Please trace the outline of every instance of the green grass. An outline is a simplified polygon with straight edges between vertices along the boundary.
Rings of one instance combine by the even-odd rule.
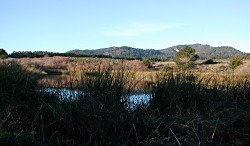
[[[166,70],[158,73],[149,87],[153,97],[147,105],[141,105],[133,110],[129,110],[127,102],[129,94],[133,91],[135,74],[123,67],[119,70],[115,70],[112,66],[107,67],[101,66],[92,73],[82,73],[80,77],[70,73],[70,82],[75,83],[68,87],[83,93],[77,100],[70,99],[66,100],[60,100],[52,93],[41,93],[39,84],[37,84],[37,76],[14,63],[0,65],[0,101],[1,105],[0,116],[0,145],[176,145],[180,144],[185,145],[245,145],[249,143],[250,125],[250,110],[249,106],[250,90],[250,83],[249,76],[223,75],[213,75],[195,74],[187,71],[175,73],[170,70]]]

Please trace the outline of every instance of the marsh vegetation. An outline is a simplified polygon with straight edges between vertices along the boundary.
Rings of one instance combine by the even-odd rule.
[[[1,61],[0,68],[0,145],[7,145],[156,145],[247,145],[250,141],[250,106],[250,81],[249,74],[235,74],[229,69],[229,73],[219,72],[220,73],[196,72],[198,70],[179,70],[169,63],[156,70],[157,63],[153,63],[150,69],[141,61],[137,60],[128,61],[112,59],[84,58],[57,57],[31,59],[27,58]],[[131,110],[131,96],[136,93],[151,95],[150,99],[135,106]],[[57,96],[58,92],[43,92],[48,88],[68,90],[60,90],[60,94],[66,94],[70,91],[77,92],[76,97],[71,96],[63,100]],[[59,80],[50,81],[46,76],[48,70],[62,73]]]

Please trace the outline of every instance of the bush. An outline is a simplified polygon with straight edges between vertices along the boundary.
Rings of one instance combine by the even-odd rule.
[[[204,64],[206,65],[207,64],[216,64],[216,61],[215,63],[213,59],[209,59],[201,63]]]
[[[8,56],[7,52],[3,49],[0,49],[0,59],[6,59]]]
[[[148,68],[152,68],[152,61],[149,59],[145,59],[147,60],[143,60],[143,62]]]
[[[6,59],[8,57],[5,55],[0,55],[0,59]]]
[[[188,46],[185,47],[178,52],[177,51],[175,61],[178,67],[184,70],[193,68],[195,65],[195,63],[194,63],[199,57],[199,56],[195,54],[195,49],[192,48]]]
[[[234,69],[239,66],[243,64],[243,58],[239,56],[235,56],[231,58],[230,57],[230,61],[229,65],[231,69]]]

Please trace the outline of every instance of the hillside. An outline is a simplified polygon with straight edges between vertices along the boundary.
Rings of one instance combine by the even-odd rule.
[[[245,55],[246,53],[240,51],[234,48],[229,46],[213,47],[209,45],[195,44],[191,44],[189,45],[181,45],[173,46],[162,50],[160,51],[170,57],[175,56],[176,52],[178,52],[178,51],[186,46],[189,46],[195,49],[197,54],[202,58],[227,58],[234,55],[238,54],[239,55]]]
[[[86,54],[92,54],[105,55],[109,55],[115,57],[137,57],[146,58],[156,56],[164,56],[165,54],[159,50],[149,49],[143,49],[135,48],[124,46],[120,47],[112,47],[99,49],[93,50],[72,50],[66,53]]]
[[[93,50],[73,50],[66,52],[69,53],[84,54],[91,55],[89,54],[100,55],[109,55],[115,57],[137,57],[146,58],[153,57],[170,58],[174,58],[175,55],[178,51],[186,46],[189,46],[195,49],[197,54],[202,58],[227,58],[234,55],[238,54],[239,55],[245,55],[246,53],[240,51],[232,47],[226,46],[217,47],[213,47],[209,45],[195,44],[191,44],[189,45],[178,45],[166,48],[166,49],[159,50],[151,49],[142,49],[129,47],[125,46],[119,47],[112,47],[99,49]]]

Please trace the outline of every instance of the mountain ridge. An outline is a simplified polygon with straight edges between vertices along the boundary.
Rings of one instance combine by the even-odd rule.
[[[163,49],[155,50],[157,49],[145,49],[129,47],[130,46],[112,47],[104,48],[89,50],[90,49],[81,50],[77,49],[68,51],[67,53],[83,54],[90,55],[109,55],[113,57],[133,57],[148,58],[152,57],[159,58],[157,57],[164,58],[174,58],[176,53],[180,50],[186,46],[192,47],[196,50],[196,54],[197,54],[202,58],[226,58],[230,57],[234,55],[245,55],[248,53],[242,52],[230,46],[225,46],[215,47],[205,44],[186,44],[184,45],[177,45],[173,46]]]

